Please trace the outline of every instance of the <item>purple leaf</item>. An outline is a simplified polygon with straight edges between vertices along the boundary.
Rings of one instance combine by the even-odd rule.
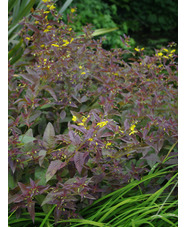
[[[48,148],[53,147],[55,142],[54,135],[55,137],[55,133],[53,125],[49,122],[47,125],[46,129],[45,129],[43,137],[43,141],[44,141],[47,147]]]
[[[63,109],[60,114],[61,121],[62,120],[66,117],[66,113]]]
[[[84,153],[76,152],[74,156],[74,164],[75,164],[77,171],[78,169],[78,171],[80,175],[84,164],[84,163],[86,156],[85,158]]]
[[[26,186],[20,182],[18,182],[18,186],[20,187],[22,193],[25,194],[29,191],[28,190]]]
[[[80,136],[76,134],[71,130],[69,132],[70,141],[71,140],[73,145],[79,145],[81,142]]]
[[[8,163],[13,173],[15,173],[16,168],[17,164],[17,163],[14,159],[13,161],[11,157],[8,158]]]
[[[41,89],[43,89],[49,92],[54,99],[56,101],[57,101],[57,97],[53,89],[50,87],[46,85]]]
[[[128,120],[127,118],[124,122],[125,131],[126,130],[130,129],[129,128],[129,125]]]
[[[80,100],[82,103],[87,101],[89,98],[88,97],[84,95]]]
[[[61,160],[54,160],[56,161],[52,161],[49,166],[46,173],[46,182],[48,182],[55,174],[59,169],[63,168],[66,164],[66,162],[62,162]]]
[[[84,197],[90,199],[95,199],[93,200],[97,199],[93,196],[89,194],[85,194]]]
[[[34,224],[35,214],[35,202],[32,202],[28,204],[27,207],[29,213],[32,219],[32,220]]]

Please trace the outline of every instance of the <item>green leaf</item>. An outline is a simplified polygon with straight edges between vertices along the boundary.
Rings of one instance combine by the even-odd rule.
[[[42,227],[46,224],[45,223],[48,219],[50,215],[54,209],[57,205],[54,205],[51,210],[50,210],[46,216],[43,220],[40,226],[41,227]]]
[[[14,55],[15,55],[18,50],[20,50],[20,48],[23,43],[23,39],[22,38],[18,44],[14,46],[15,47],[11,49],[8,54],[8,59],[9,59]]]
[[[25,144],[31,142],[32,142],[37,139],[33,138],[35,137],[25,135],[21,135],[20,137],[19,135],[19,141],[22,141],[20,142]]]
[[[21,48],[18,53],[17,53],[15,57],[13,57],[10,61],[11,66],[12,65],[19,60],[22,56],[24,51],[23,48]]]
[[[11,10],[15,5],[16,3],[17,5],[18,0],[9,0],[8,3],[8,12],[12,11]]]
[[[39,185],[46,185],[45,175],[46,173],[46,169],[45,169],[41,167],[37,166],[35,169],[35,180],[39,180],[38,186]]]
[[[62,7],[59,11],[59,14],[62,14],[68,7],[72,2],[74,0],[66,0],[66,1]]]
[[[100,35],[101,35],[114,31],[118,29],[117,27],[113,28],[107,28],[97,29],[93,32],[91,36],[94,37]]]
[[[16,184],[14,180],[13,176],[9,171],[8,174],[8,186],[11,190],[12,189],[16,187]]]

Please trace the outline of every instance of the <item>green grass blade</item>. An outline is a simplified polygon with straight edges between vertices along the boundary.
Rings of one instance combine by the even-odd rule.
[[[8,58],[9,60],[12,56],[13,58],[13,55],[17,54],[16,53],[20,48],[23,42],[22,38],[18,44],[14,46],[15,47],[11,49],[8,54]]]
[[[49,218],[50,215],[54,209],[57,205],[54,205],[52,208],[45,217],[40,226],[41,227],[43,227],[46,222]]]
[[[156,215],[158,215],[163,207],[170,196],[176,187],[178,183],[178,180],[177,182],[172,189],[166,198],[158,211]]]
[[[18,0],[9,0],[8,3],[8,12],[10,12],[15,5],[15,3],[16,5]]]
[[[94,37],[99,35],[103,35],[104,34],[109,33],[118,29],[117,27],[113,28],[107,28],[97,29],[93,32],[91,36]]]
[[[164,159],[162,163],[165,163],[167,161],[167,157],[168,157],[170,153],[174,148],[178,142],[178,141],[174,144],[173,144],[168,153]]]
[[[20,8],[20,6],[21,0],[17,0],[16,4],[14,5],[13,12],[13,16],[12,23],[13,21],[13,24],[16,19],[18,15]]]
[[[84,225],[87,224],[91,226],[95,226],[102,227],[110,226],[111,225],[107,225],[104,223],[97,222],[83,219],[68,219],[70,220],[65,220],[57,222],[58,223],[62,223],[71,222],[69,223],[74,222],[79,222],[79,223]],[[71,224],[70,226],[72,226]]]
[[[13,21],[13,22],[10,27],[10,28],[14,27],[21,19],[27,15],[28,15],[36,0],[30,0],[26,7],[24,8],[20,11],[19,12],[19,13],[15,15],[17,16],[12,18],[14,18]]]
[[[74,0],[66,0],[66,1],[63,5],[61,9],[60,9],[58,13],[61,14],[65,11],[72,2]]]
[[[148,175],[142,178],[140,181],[136,180],[132,182],[124,187],[105,196],[97,200],[91,205],[82,210],[81,215],[86,214],[86,211],[90,209],[96,205],[104,200],[111,198],[114,200],[114,204],[115,203],[123,196],[128,192],[134,188],[138,185],[150,179],[152,179],[168,173],[167,171],[159,171],[158,173],[154,173],[150,175]]]
[[[158,198],[167,187],[171,185],[173,180],[177,177],[178,173],[177,173],[162,187],[160,188],[162,189],[160,189],[153,194],[147,201],[148,203],[151,199],[151,204],[150,202],[151,206]]]
[[[163,220],[172,226],[175,226],[176,227],[176,226],[173,222],[166,218],[168,217],[166,216],[170,217],[168,216],[173,216],[177,218],[177,216],[175,215],[169,214],[171,215],[168,214],[164,215],[166,214],[162,215],[155,215],[151,217],[155,218],[159,218]]]
[[[22,56],[24,51],[22,47],[16,54],[14,57],[13,56],[11,60],[10,58],[10,64],[12,65],[19,60]]]

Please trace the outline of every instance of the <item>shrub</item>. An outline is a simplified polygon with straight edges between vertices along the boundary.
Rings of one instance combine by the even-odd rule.
[[[54,210],[55,221],[72,217],[79,217],[78,210],[92,203],[92,201],[108,193],[125,185],[133,179],[139,179],[151,169],[155,163],[162,163],[169,149],[173,146],[168,155],[176,155],[177,129],[177,57],[173,44],[160,50],[156,50],[153,56],[145,56],[142,49],[137,48],[133,51],[118,49],[107,51],[102,48],[102,40],[96,41],[90,38],[92,32],[88,26],[84,27],[84,35],[77,36],[71,26],[73,22],[74,9],[72,8],[66,25],[55,12],[54,3],[45,1],[49,10],[36,10],[32,16],[35,20],[31,23],[28,17],[23,23],[24,27],[21,36],[27,46],[22,59],[13,66],[9,65],[9,174],[10,212],[16,211],[18,215],[21,210],[27,209],[33,221],[35,217],[35,204],[41,207],[46,213],[54,204],[58,205]],[[125,37],[121,39],[124,45],[128,46],[129,39]],[[124,61],[127,57],[129,62]]]

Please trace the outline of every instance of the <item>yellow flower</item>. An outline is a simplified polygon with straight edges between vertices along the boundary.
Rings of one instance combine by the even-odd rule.
[[[118,76],[120,74],[117,73],[112,74]]]
[[[51,30],[45,29],[43,32],[47,33],[48,32]]]
[[[141,51],[145,50],[143,49],[145,48],[141,48]]]
[[[79,66],[79,69],[82,69],[82,66]]]
[[[83,75],[87,73],[83,72],[81,74]]]
[[[46,14],[50,13],[50,11],[44,11],[44,14]]]
[[[129,135],[135,134],[133,133],[139,132],[135,130],[136,125],[134,123],[133,126],[132,124],[130,128],[131,132],[130,131]]]
[[[49,25],[48,27],[47,25],[47,29],[51,29],[53,27]]]
[[[105,121],[97,123],[97,127],[98,126],[101,128],[108,124],[108,121]]]
[[[93,139],[91,138],[88,139],[89,141],[93,141]]]
[[[82,122],[85,123],[87,119],[86,117],[83,117]]]
[[[71,28],[67,29],[70,31],[73,29]]]
[[[71,13],[74,13],[76,11],[75,8],[71,8]]]
[[[169,58],[166,56],[162,56],[167,59]]]
[[[39,24],[39,21],[36,21],[33,23],[38,24]]]
[[[59,45],[55,44],[53,44],[50,46],[59,47]]]
[[[76,122],[77,121],[77,117],[73,115],[72,121]]]
[[[84,126],[84,123],[78,123],[78,125]]]
[[[170,52],[173,53],[176,51],[176,50],[175,49]]]
[[[51,1],[49,0],[42,0],[44,3],[49,2]]]
[[[30,40],[30,37],[26,37],[27,40]]]
[[[141,50],[137,48],[133,49],[136,50],[138,52]]]
[[[45,45],[43,44],[41,45],[39,46],[41,47],[45,47]]]
[[[53,5],[47,5],[47,7],[51,10],[55,9],[56,7]]]
[[[168,50],[164,48],[163,50],[167,52],[168,52]]]
[[[104,147],[109,148],[107,147],[111,145],[111,142],[107,142],[106,146]]]
[[[162,56],[164,55],[160,52],[159,54],[158,52],[158,56]]]
[[[66,46],[70,43],[69,42],[68,40],[64,40],[62,41],[66,43],[61,46]]]
[[[130,130],[133,131],[135,130],[133,129],[137,126],[135,124],[133,125],[131,125]]]

